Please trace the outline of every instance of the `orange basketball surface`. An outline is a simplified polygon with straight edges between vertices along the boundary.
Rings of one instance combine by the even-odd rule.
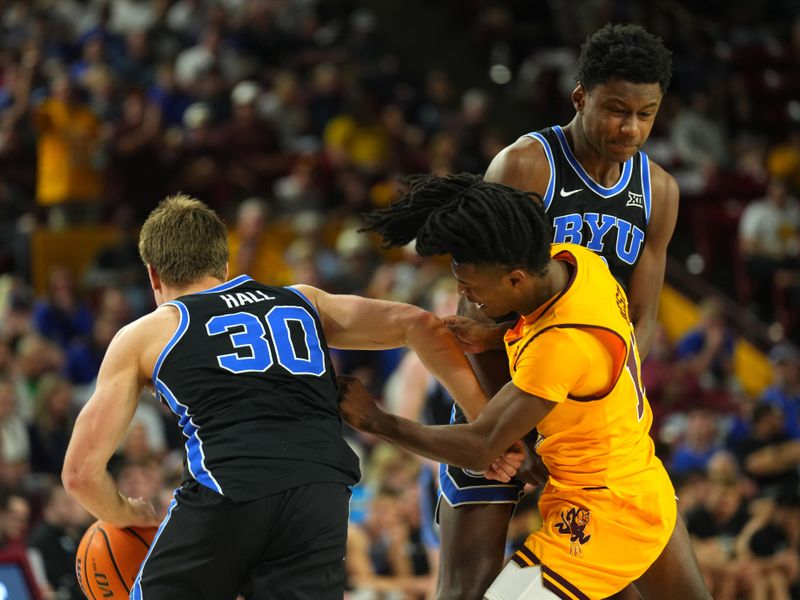
[[[80,542],[76,556],[76,576],[86,598],[128,598],[131,589],[141,564],[146,556],[158,528],[143,528],[133,527],[119,528],[101,521],[97,521],[88,528]]]

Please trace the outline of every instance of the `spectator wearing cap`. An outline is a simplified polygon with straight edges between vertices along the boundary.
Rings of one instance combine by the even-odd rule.
[[[769,357],[773,365],[774,383],[763,392],[762,401],[767,404],[772,405],[780,409],[784,415],[786,431],[791,437],[796,439],[800,438],[800,352],[795,347],[788,343],[781,343],[770,350]]]
[[[271,123],[261,118],[257,110],[257,103],[262,93],[261,86],[253,81],[241,81],[233,89],[230,96],[233,117],[223,126],[221,133],[222,146],[225,150],[226,164],[226,179],[233,185],[235,193],[240,197],[253,196],[265,189],[269,189],[276,178],[286,173],[288,166],[288,158],[281,150],[277,132]]]
[[[176,178],[171,184],[171,189],[179,189],[189,194],[201,196],[216,209],[224,200],[226,194],[224,180],[221,176],[221,158],[224,152],[220,142],[219,130],[214,124],[214,115],[209,105],[204,102],[195,102],[188,107],[183,116],[184,130],[174,130],[167,137],[169,148],[169,159],[173,162]]]

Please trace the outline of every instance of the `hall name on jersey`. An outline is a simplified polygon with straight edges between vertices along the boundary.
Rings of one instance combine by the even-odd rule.
[[[226,304],[228,308],[240,307],[246,304],[253,304],[270,300],[275,300],[276,298],[271,296],[260,290],[256,290],[251,292],[248,291],[242,292],[219,294],[219,296]]]

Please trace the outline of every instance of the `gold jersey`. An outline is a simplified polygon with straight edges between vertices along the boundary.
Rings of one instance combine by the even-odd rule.
[[[521,390],[557,404],[537,426],[540,436],[536,447],[551,475],[540,502],[543,528],[529,537],[516,559],[522,564],[544,564],[553,575],[551,584],[565,594],[572,585],[578,592],[563,597],[606,597],[641,575],[662,550],[674,528],[676,513],[674,490],[661,461],[655,456],[654,444],[649,434],[653,416],[641,383],[640,363],[625,293],[600,257],[585,248],[570,244],[553,244],[551,257],[569,264],[572,277],[564,290],[530,315],[522,316],[505,337],[512,381]],[[620,564],[622,554],[628,562]]]

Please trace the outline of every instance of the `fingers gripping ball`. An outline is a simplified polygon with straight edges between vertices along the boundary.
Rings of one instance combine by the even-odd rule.
[[[76,576],[86,598],[128,598],[139,569],[149,549],[158,528],[145,528],[133,527],[119,528],[101,521],[96,521],[85,531],[78,548],[76,558]]]

